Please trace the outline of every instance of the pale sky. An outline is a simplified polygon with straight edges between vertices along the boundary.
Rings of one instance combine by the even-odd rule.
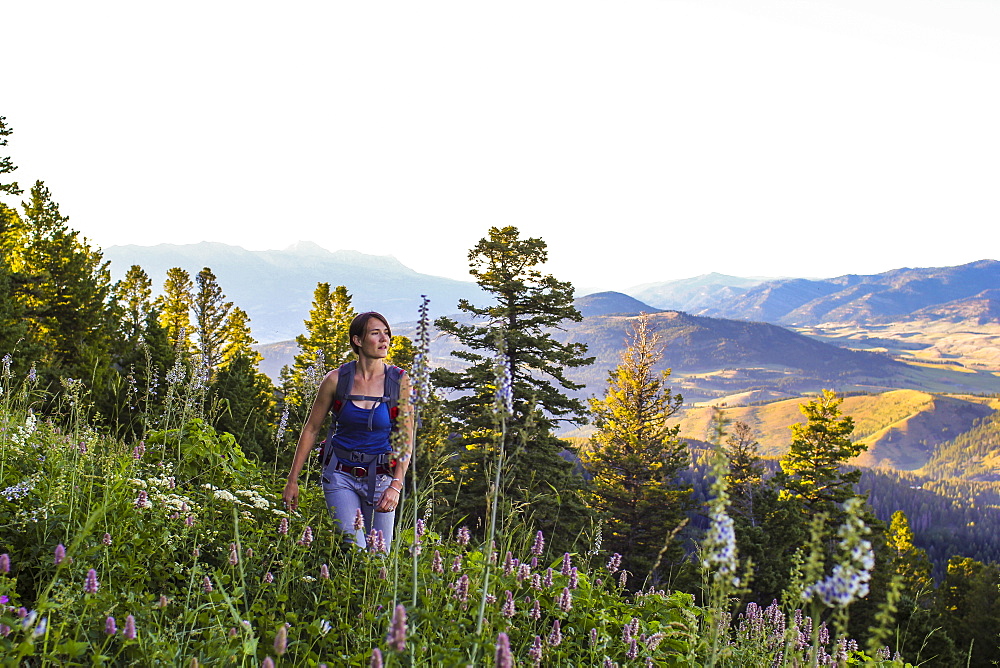
[[[419,272],[468,280],[466,254],[491,225],[514,225],[549,242],[548,272],[582,287],[617,289],[715,271],[740,276],[831,276],[1000,258],[1000,2],[976,1],[575,0],[282,2],[179,0],[173,2],[12,0],[0,7],[4,59],[0,111],[14,131],[8,148],[23,188],[43,178],[72,225],[96,245],[225,242],[255,250],[285,248],[298,240],[395,257]]]

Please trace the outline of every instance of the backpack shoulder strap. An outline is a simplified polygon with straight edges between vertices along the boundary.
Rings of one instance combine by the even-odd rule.
[[[351,389],[353,385],[353,381],[356,368],[356,361],[351,361],[341,365],[338,371],[338,382],[331,408],[331,412],[336,420],[339,416],[349,395]]]
[[[384,387],[384,394],[386,398],[393,429],[396,430],[396,419],[399,411],[398,407],[401,388],[401,380],[404,370],[398,366],[390,365],[386,365]]]

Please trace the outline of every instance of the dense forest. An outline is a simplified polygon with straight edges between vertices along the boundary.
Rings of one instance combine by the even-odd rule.
[[[854,422],[839,411],[842,398],[827,391],[802,406],[803,421],[790,425],[793,446],[779,461],[762,459],[749,426],[720,422],[710,451],[689,448],[667,422],[684,401],[669,385],[669,373],[653,373],[665,349],[644,317],[637,317],[603,395],[586,403],[570,396],[578,387],[565,372],[592,363],[585,345],[554,338],[559,323],[582,319],[573,302],[573,285],[543,273],[547,245],[510,227],[494,228],[469,252],[471,276],[497,301],[485,307],[463,300],[455,307],[475,324],[444,317],[433,323],[438,332],[459,341],[456,368],[425,369],[426,341],[395,337],[387,360],[411,370],[423,403],[414,469],[430,496],[426,506],[443,536],[466,526],[474,538],[490,546],[498,532],[497,511],[543,533],[552,554],[578,554],[590,549],[618,556],[631,592],[668,588],[707,606],[715,604],[707,573],[724,574],[739,611],[786,600],[812,605],[826,621],[850,605],[849,636],[889,645],[906,660],[934,665],[989,665],[1000,658],[1000,532],[996,484],[854,469],[844,464],[865,447],[852,438]],[[24,193],[15,181],[0,183],[5,200],[25,196],[19,205],[0,203],[0,345],[4,377],[30,383],[30,414],[57,424],[60,415],[83,416],[101,436],[123,444],[152,442],[178,424],[226,435],[233,454],[215,453],[228,467],[246,461],[280,480],[320,379],[351,357],[345,329],[355,314],[351,287],[319,283],[293,359],[276,384],[259,371],[248,314],[228,299],[209,266],[194,276],[177,267],[155,278],[136,265],[114,284],[102,255],[74,230],[44,182],[35,183]],[[555,436],[558,426],[590,422],[597,430],[580,448]],[[32,597],[26,573],[19,581],[23,599]],[[9,178],[16,167],[4,158],[0,178]],[[11,132],[0,117],[1,147]],[[15,539],[7,536],[1,549],[16,551]],[[983,424],[982,439],[993,433],[992,421]],[[734,550],[711,550],[731,539]],[[8,500],[17,495],[13,481],[5,491]],[[200,481],[194,466],[189,481]]]

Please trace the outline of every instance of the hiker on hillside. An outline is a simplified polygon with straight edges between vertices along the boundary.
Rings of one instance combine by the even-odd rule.
[[[409,443],[403,452],[412,452],[412,426],[410,418],[399,414],[399,406],[409,406],[410,383],[405,371],[384,362],[391,342],[391,330],[385,317],[375,311],[356,315],[349,327],[350,344],[358,358],[328,373],[322,381],[310,413],[299,438],[287,482],[282,495],[285,505],[294,512],[298,505],[298,477],[315,443],[327,413],[331,414],[332,426],[321,453],[322,483],[329,511],[345,533],[352,534],[357,545],[366,548],[369,534],[378,542],[372,548],[380,549],[383,540],[387,551],[392,539],[396,509],[400,501],[405,473],[409,465],[408,456],[396,461],[392,454],[391,434],[398,429]]]

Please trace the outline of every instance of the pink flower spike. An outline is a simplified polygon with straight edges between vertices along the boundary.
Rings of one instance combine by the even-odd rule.
[[[264,582],[269,584],[273,582],[273,576],[272,574],[270,571],[266,572],[264,578]]]
[[[277,631],[273,644],[275,651],[278,656],[282,656],[287,650],[287,626],[281,625]]]
[[[10,572],[11,565],[9,553],[0,554],[0,574],[6,574]]]
[[[269,656],[263,660],[261,664],[261,668],[274,668],[275,664],[273,659]]]
[[[406,612],[403,604],[398,604],[394,611],[392,622],[386,641],[390,648],[397,652],[401,652],[405,649],[406,631]]]
[[[125,627],[123,632],[123,636],[128,640],[132,640],[136,639],[137,635],[135,624],[135,620],[133,615],[128,615],[126,619]]]
[[[235,543],[231,544],[231,545],[228,563],[232,566],[238,565],[239,561],[239,553],[237,547]]]
[[[505,632],[499,632],[496,645],[495,662],[496,668],[513,668],[514,664],[511,652],[509,638]]]
[[[329,580],[330,576],[329,569],[328,565],[325,563],[320,566],[320,578]]]
[[[112,538],[110,534],[109,533],[105,533],[103,537],[102,542],[105,546],[110,546],[112,543]]]
[[[383,659],[381,651],[377,648],[373,648],[371,656],[369,668],[383,668]]]
[[[278,533],[283,536],[288,534],[289,527],[289,523],[287,518],[283,516],[279,524]]]
[[[54,554],[54,564],[57,566],[64,560],[66,555],[65,551],[65,547],[60,543],[55,547]]]
[[[365,527],[363,514],[360,506],[356,511],[354,521],[353,528],[355,532],[360,531],[364,531]]]
[[[117,634],[117,628],[115,618],[109,615],[106,620],[105,629],[105,633],[110,636]]]
[[[535,540],[531,549],[532,555],[536,556],[541,556],[544,549],[545,540],[543,532],[539,530],[536,535]]]
[[[210,593],[214,590],[211,580],[208,575],[203,578],[203,589],[205,593]]]
[[[99,589],[99,583],[95,569],[91,568],[86,575],[84,591],[89,594],[96,594]]]

